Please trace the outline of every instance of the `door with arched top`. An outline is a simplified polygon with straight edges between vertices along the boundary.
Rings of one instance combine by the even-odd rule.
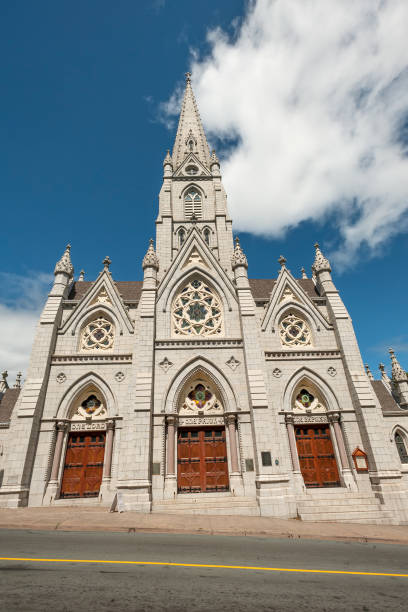
[[[105,445],[105,432],[83,431],[69,433],[60,496],[64,498],[98,497],[102,480]]]
[[[306,487],[329,487],[340,486],[340,479],[330,433],[329,424],[307,425],[296,425],[295,430],[297,448],[301,472],[305,483]]]

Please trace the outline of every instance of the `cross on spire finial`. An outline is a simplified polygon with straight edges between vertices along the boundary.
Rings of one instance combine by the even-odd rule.
[[[286,261],[287,261],[285,257],[282,255],[281,255],[278,260],[278,262],[281,266],[282,268],[285,267]]]
[[[185,74],[186,82],[187,83],[191,82],[191,74],[190,72],[186,72]]]
[[[111,258],[110,260],[109,256],[106,256],[102,262],[104,266],[104,270],[109,271],[109,267],[111,263]]]

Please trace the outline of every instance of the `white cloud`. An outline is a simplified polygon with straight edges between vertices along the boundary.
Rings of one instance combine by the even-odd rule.
[[[191,70],[201,113],[210,138],[221,137],[226,145],[234,137],[238,144],[226,148],[222,172],[236,229],[276,237],[305,220],[334,221],[338,229],[339,246],[333,255],[339,264],[350,265],[357,250],[364,244],[376,255],[380,244],[396,233],[407,229],[408,187],[408,49],[407,40],[408,4],[407,0],[259,0],[249,4],[248,13],[233,37],[229,38],[220,29],[208,33],[211,54],[203,59],[193,56]],[[400,142],[405,120],[405,144]],[[174,111],[174,97],[166,110]]]
[[[2,372],[5,368],[9,374],[8,382],[11,387],[14,382],[16,374],[19,370],[26,373],[36,326],[38,322],[40,313],[45,301],[47,291],[52,280],[49,274],[35,273],[24,276],[0,272],[0,284],[2,291],[0,299],[0,367]]]

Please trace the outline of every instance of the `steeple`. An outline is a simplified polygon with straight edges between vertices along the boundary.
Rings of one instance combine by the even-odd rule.
[[[191,84],[191,74],[186,72],[186,83],[184,96],[179,121],[178,128],[172,154],[173,166],[175,170],[183,161],[189,153],[195,154],[198,159],[208,168],[210,167],[210,152],[195,99]]]

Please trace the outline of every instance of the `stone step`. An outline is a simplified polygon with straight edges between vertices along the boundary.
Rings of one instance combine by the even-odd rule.
[[[212,507],[189,507],[184,505],[182,506],[163,506],[155,507],[153,504],[152,512],[157,513],[174,514],[203,515],[222,515],[231,516],[235,515],[248,516],[259,516],[259,509],[257,506],[219,507],[216,506]]]
[[[350,509],[345,511],[338,510],[333,512],[331,511],[317,511],[305,513],[301,513],[301,519],[305,521],[330,521],[334,522],[352,520],[356,519],[360,520],[379,519],[388,519],[392,518],[392,512],[379,510],[354,510]]]
[[[329,503],[328,500],[306,500],[302,498],[297,500],[298,502],[298,507],[301,507],[303,509],[321,507],[329,508],[335,506],[354,506],[358,507],[365,506],[372,506],[379,507],[379,501],[375,497],[369,496],[371,497],[362,497],[355,499],[350,500],[350,499],[345,497],[339,498],[332,498]]]
[[[155,504],[160,504],[171,505],[176,504],[193,505],[227,503],[235,504],[240,502],[253,503],[257,504],[255,498],[240,496],[234,496],[230,494],[226,494],[220,493],[215,495],[206,493],[204,494],[195,496],[185,495],[180,495],[173,499],[165,499],[152,502]]]

